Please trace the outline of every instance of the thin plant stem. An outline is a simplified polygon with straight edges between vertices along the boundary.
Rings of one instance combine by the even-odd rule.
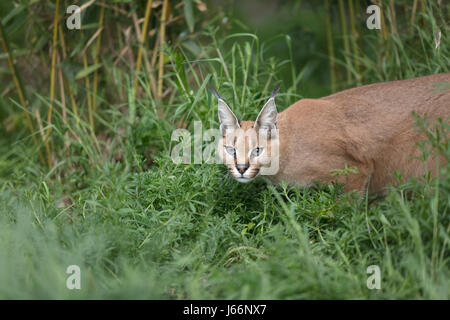
[[[351,26],[352,42],[353,53],[355,61],[355,65],[356,79],[359,86],[361,84],[360,67],[360,63],[357,59],[359,55],[358,41],[359,35],[357,31],[356,32],[355,21],[355,15],[353,3],[353,0],[348,1],[349,5],[350,22]]]
[[[167,13],[169,4],[169,0],[164,0],[163,5],[161,16],[160,29],[160,41],[159,46],[160,50],[159,61],[158,80],[157,95],[160,100],[162,98],[163,86],[164,64],[164,52],[165,36]]]
[[[350,47],[348,38],[347,25],[347,20],[343,0],[339,0],[339,6],[341,25],[343,39],[345,59],[347,67],[346,68],[346,72],[347,84],[350,84],[352,79],[351,74],[352,64],[350,59],[348,55],[350,54]]]
[[[326,14],[326,30],[327,42],[329,59],[330,69],[330,74],[331,92],[336,92],[336,76],[335,63],[334,58],[335,60],[333,41],[332,36],[330,10],[329,1],[325,0]]]
[[[134,84],[135,95],[136,93],[137,95],[138,79],[139,74],[141,67],[142,57],[142,53],[143,51],[147,33],[152,4],[154,0],[148,0],[147,2],[145,14],[144,18],[144,22],[143,29],[142,29],[140,42],[137,59],[136,66],[136,78]]]
[[[418,2],[418,0],[414,0],[412,8],[410,24],[410,32],[412,33],[414,29],[415,18],[417,10]]]
[[[97,39],[96,48],[96,54],[94,62],[94,64],[98,64],[100,55],[101,46],[102,32],[104,21],[105,10],[104,1],[102,1],[102,5],[100,13],[99,24],[99,34]],[[98,78],[98,73],[99,69],[96,69],[94,72],[93,86],[92,101],[92,106],[93,110],[92,115],[90,118],[90,123],[92,131],[94,131],[94,120],[93,115],[95,114],[97,106],[97,100]]]
[[[54,20],[53,29],[52,53],[51,60],[51,67],[50,90],[50,103],[48,117],[48,124],[51,125],[51,120],[53,105],[53,101],[55,94],[55,84],[56,62],[56,58],[58,39],[58,30],[59,8],[59,0],[56,0]],[[51,134],[50,133],[51,127],[50,125],[47,130],[48,130],[47,135]]]
[[[90,90],[90,83],[89,76],[88,74],[85,78],[85,85],[87,93],[86,95],[87,99],[88,111],[89,122],[92,129],[94,123],[93,118],[93,111],[91,95]],[[83,67],[85,71],[88,67],[88,63],[87,59],[86,50],[83,50],[82,55],[83,63]]]
[[[52,162],[48,140],[49,140],[51,132],[51,126],[53,107],[53,103],[55,96],[55,85],[56,63],[56,57],[58,38],[58,31],[59,9],[59,0],[56,0],[55,9],[53,29],[53,36],[52,49],[51,64],[50,87],[50,103],[47,118],[47,122],[46,141],[46,148],[48,152],[47,157],[48,165],[50,169],[52,166]]]
[[[392,33],[395,34],[397,33],[396,20],[395,8],[393,0],[390,0],[389,3],[390,7],[390,11],[391,25]]]

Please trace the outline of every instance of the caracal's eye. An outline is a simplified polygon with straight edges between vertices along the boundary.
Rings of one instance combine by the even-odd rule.
[[[251,155],[252,158],[257,157],[262,154],[264,148],[262,147],[256,147],[256,148],[252,150]]]
[[[230,146],[225,146],[225,149],[227,153],[233,156],[235,155],[236,151],[234,147]]]

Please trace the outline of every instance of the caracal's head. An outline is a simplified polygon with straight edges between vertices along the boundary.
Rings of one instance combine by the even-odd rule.
[[[272,175],[276,174],[278,170],[279,158],[278,150],[279,144],[277,126],[277,112],[274,98],[279,88],[279,84],[273,91],[271,96],[261,110],[257,118],[254,122],[250,121],[240,121],[235,115],[230,108],[214,89],[211,90],[218,100],[218,115],[220,124],[221,138],[218,144],[218,154],[222,162],[226,164],[232,177],[241,182],[248,182],[255,178],[258,174],[265,175]]]

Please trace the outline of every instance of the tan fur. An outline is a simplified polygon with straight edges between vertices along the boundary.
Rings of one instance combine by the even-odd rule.
[[[444,159],[430,158],[425,166],[422,161],[414,158],[420,156],[421,152],[417,143],[426,138],[414,126],[413,110],[422,116],[426,115],[430,119],[441,117],[448,122],[450,115],[450,90],[437,91],[433,84],[440,82],[450,82],[450,73],[445,73],[405,80],[377,83],[347,90],[318,99],[302,99],[278,114],[277,120],[280,162],[278,174],[266,177],[276,183],[285,181],[292,185],[311,185],[315,180],[330,183],[336,180],[346,183],[346,190],[364,190],[368,187],[371,192],[382,190],[387,185],[397,183],[392,172],[397,171],[401,173],[404,180],[423,175],[428,168],[432,175],[436,174],[436,164]],[[358,172],[339,176],[333,175],[333,170],[342,169],[346,166],[358,168]],[[252,130],[253,122],[241,122],[241,129]]]

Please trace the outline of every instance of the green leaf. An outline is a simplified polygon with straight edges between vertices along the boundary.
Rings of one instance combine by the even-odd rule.
[[[195,22],[194,19],[194,15],[192,3],[192,0],[184,0],[184,11],[187,24],[190,31],[191,32],[195,31],[194,30],[194,26]]]
[[[5,26],[7,25],[9,21],[13,19],[22,13],[26,8],[26,6],[24,5],[19,5],[15,7],[2,19],[1,23]]]
[[[90,66],[85,69],[82,70],[76,74],[75,79],[76,80],[82,79],[101,67],[102,65],[102,63],[98,63]]]
[[[184,88],[179,87],[180,92],[184,91],[188,92],[189,91],[187,79],[184,67],[185,61],[184,56],[178,51],[177,50],[174,54],[175,69]]]

